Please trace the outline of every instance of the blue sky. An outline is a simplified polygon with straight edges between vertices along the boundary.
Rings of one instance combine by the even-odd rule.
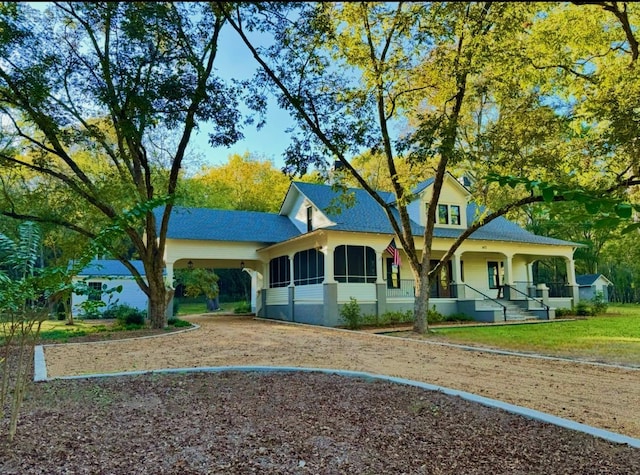
[[[289,143],[289,136],[284,131],[293,124],[293,121],[287,112],[280,109],[273,99],[269,104],[265,126],[258,132],[255,125],[245,127],[243,131],[245,139],[230,147],[222,147],[212,148],[207,141],[207,128],[203,127],[192,139],[190,146],[190,151],[203,155],[203,165],[218,165],[226,162],[229,155],[235,153],[242,154],[246,152],[272,160],[277,168],[281,168],[284,164],[282,156]],[[246,79],[251,77],[257,68],[258,64],[232,28],[228,26],[221,33],[219,53],[216,59],[216,69],[219,75],[224,78]]]
[[[247,126],[243,129],[244,139],[231,147],[222,147],[212,148],[208,143],[208,128],[205,123],[192,136],[188,152],[199,157],[195,167],[187,165],[190,171],[197,171],[199,165],[214,166],[226,163],[230,154],[243,154],[247,151],[253,155],[272,160],[275,166],[281,169],[284,165],[283,154],[289,143],[289,136],[284,131],[293,124],[288,113],[279,109],[274,100],[269,102],[266,124],[259,132],[255,126]],[[215,68],[220,76],[225,79],[246,79],[251,77],[258,66],[258,64],[238,37],[235,31],[228,24],[221,33],[219,50]],[[31,7],[43,11],[51,2],[25,2]]]

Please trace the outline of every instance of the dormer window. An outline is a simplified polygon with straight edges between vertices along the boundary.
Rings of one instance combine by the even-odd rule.
[[[438,223],[441,224],[449,224],[449,216],[448,207],[449,206],[440,204],[439,206],[438,204]]]
[[[461,214],[459,205],[455,205],[439,204],[438,206],[437,219],[437,223],[443,225],[452,225],[459,226],[461,223]]]
[[[460,225],[460,206],[456,205],[452,205],[448,208],[450,208],[450,223],[453,225]]]
[[[313,207],[309,205],[306,209],[306,214],[307,232],[311,232],[313,229]]]

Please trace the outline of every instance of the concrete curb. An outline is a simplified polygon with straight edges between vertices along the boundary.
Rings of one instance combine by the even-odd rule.
[[[166,337],[187,332],[196,330],[200,328],[200,326],[192,322],[192,327],[177,331],[168,333],[155,335],[117,340],[104,340],[93,342],[63,343],[40,345],[35,346],[34,351],[34,381],[37,382],[49,380],[47,376],[46,360],[44,354],[44,348],[62,345],[75,345],[96,344],[113,343],[118,341],[146,339],[153,338]]]
[[[431,391],[438,391],[447,395],[460,397],[465,400],[501,410],[527,418],[559,426],[574,431],[580,432],[618,444],[625,444],[635,448],[640,448],[640,439],[635,438],[590,426],[527,408],[480,396],[471,393],[406,379],[362,372],[319,368],[276,367],[262,366],[224,366],[222,367],[208,367],[169,369],[98,374],[81,376],[73,376],[47,379],[45,370],[45,380],[62,379],[66,380],[139,375],[161,373],[187,373],[208,372],[215,373],[232,371],[274,373],[279,372],[310,372],[341,375],[340,376],[379,380],[422,388]]]
[[[467,351],[471,351],[488,353],[506,356],[513,356],[571,363],[588,365],[635,371],[640,371],[640,366],[630,366],[596,362],[560,357],[549,356],[533,353],[526,353],[503,350],[450,343],[399,337],[381,334],[364,332],[357,330],[351,330],[342,328],[326,327],[321,327],[322,329],[335,331],[369,335],[382,338],[388,338],[400,341],[408,341],[423,344],[440,346],[461,349]],[[318,326],[302,323],[268,319],[256,317],[256,320],[309,327],[314,328]]]

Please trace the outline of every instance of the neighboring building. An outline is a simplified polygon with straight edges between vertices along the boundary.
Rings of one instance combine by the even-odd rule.
[[[196,267],[217,268],[243,267],[253,271],[255,311],[262,317],[330,326],[342,325],[339,314],[341,306],[355,297],[365,314],[382,314],[388,311],[405,311],[414,307],[414,281],[404,251],[399,247],[400,264],[394,266],[391,243],[395,237],[383,208],[363,189],[349,189],[348,193],[353,206],[336,211],[338,194],[331,186],[293,182],[285,196],[279,213],[267,213],[174,207],[170,221],[164,258],[168,279],[172,278],[174,268],[185,268],[190,260]],[[568,308],[579,299],[572,254],[579,244],[535,235],[503,218],[498,218],[472,234],[455,253],[433,287],[430,302],[443,314],[462,312],[484,321],[499,321],[508,318],[524,318],[521,309],[534,318],[554,318],[554,308]],[[434,259],[441,258],[456,238],[472,223],[481,210],[469,202],[470,192],[452,176],[447,174],[439,201],[433,248]],[[544,285],[534,286],[532,268],[534,261],[559,256],[566,262],[569,297],[554,297]],[[426,210],[432,191],[433,179],[418,184],[408,209],[417,249],[422,247]],[[393,204],[393,194],[381,193],[384,200]]]
[[[146,311],[148,306],[147,296],[136,282],[130,271],[118,260],[93,260],[74,278],[74,282],[85,281],[90,289],[96,291],[90,295],[84,295],[72,294],[71,303],[72,314],[75,316],[84,314],[80,305],[88,299],[94,299],[103,301],[105,306],[100,310],[104,310],[110,306],[121,304],[125,304],[138,309]],[[145,273],[142,261],[130,261],[136,269],[144,278]],[[103,292],[122,285],[122,291],[108,294]]]
[[[588,274],[586,275],[580,275],[576,276],[576,281],[579,287],[579,300],[592,300],[598,292],[602,292],[604,302],[609,302],[609,286],[613,285],[611,281],[601,274]]]

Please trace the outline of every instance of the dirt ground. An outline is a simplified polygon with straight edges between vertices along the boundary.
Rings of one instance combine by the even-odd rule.
[[[633,437],[640,437],[640,371],[569,362],[500,355],[437,345],[422,341],[388,337],[366,333],[287,324],[244,317],[203,315],[187,318],[201,327],[196,330],[153,338],[93,343],[53,345],[44,347],[48,376],[54,377],[139,370],[217,366],[284,366],[341,369],[400,377],[465,391],[540,411]]]

